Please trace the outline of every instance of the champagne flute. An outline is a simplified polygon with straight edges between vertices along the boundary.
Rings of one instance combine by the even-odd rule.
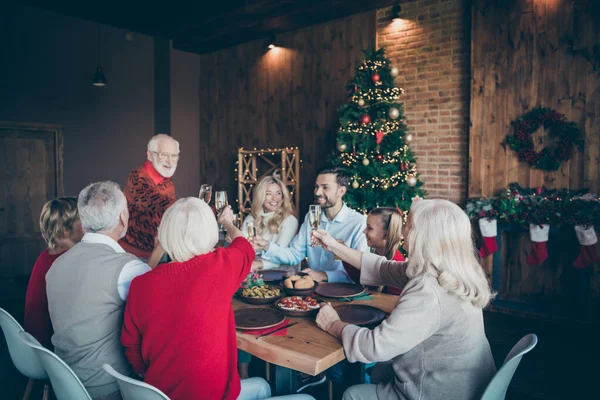
[[[208,184],[202,184],[200,190],[199,194],[199,198],[204,201],[206,202],[204,203],[210,204],[211,199],[212,195],[212,186]]]
[[[251,239],[257,235],[256,228],[253,221],[248,221],[246,225],[246,227],[248,239]]]
[[[313,230],[319,229],[321,221],[321,207],[318,205],[309,205],[308,221],[310,225]],[[311,246],[315,246],[315,244],[311,243]]]
[[[227,192],[223,191],[216,191],[215,194],[215,203],[218,214],[219,214],[226,208],[228,204],[227,199]],[[224,230],[222,224],[219,224],[221,230]]]

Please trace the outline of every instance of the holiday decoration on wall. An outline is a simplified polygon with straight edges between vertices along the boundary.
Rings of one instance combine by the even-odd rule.
[[[527,162],[530,166],[541,170],[552,171],[558,170],[562,163],[571,159],[575,147],[581,151],[583,147],[583,140],[582,135],[574,122],[568,121],[564,115],[552,109],[543,107],[536,107],[512,123],[513,133],[507,136],[505,141],[511,148],[517,152],[519,160]],[[542,127],[547,131],[548,137],[555,140],[540,151],[535,150],[533,135]]]
[[[237,174],[238,188],[238,199],[235,201],[238,203],[240,220],[243,220],[247,214],[251,212],[252,200],[252,188],[263,176],[277,174],[282,181],[287,187],[290,193],[290,199],[294,207],[296,216],[298,216],[298,207],[300,199],[300,185],[299,181],[301,160],[298,147],[287,147],[285,148],[274,148],[246,150],[242,148],[238,148],[238,159],[235,170]]]
[[[408,145],[413,138],[408,132],[405,120],[401,118],[403,110],[401,99],[404,90],[394,86],[394,76],[398,76],[398,69],[393,67],[385,56],[385,52],[383,48],[376,51],[365,51],[363,61],[357,66],[354,77],[348,86],[350,101],[338,109],[340,126],[337,137],[337,151],[333,155],[330,162],[332,166],[344,167],[352,178],[345,200],[349,206],[362,212],[366,212],[378,206],[395,206],[407,212],[413,199],[425,196],[417,170],[415,157]],[[345,150],[352,146],[351,153]]]
[[[548,257],[546,244],[548,239],[551,226],[573,226],[580,245],[579,254],[573,263],[573,268],[584,268],[595,263],[600,260],[596,248],[597,238],[594,226],[600,225],[600,199],[596,194],[587,193],[587,190],[571,191],[566,189],[556,190],[549,190],[545,188],[525,189],[513,183],[496,198],[475,198],[468,201],[465,210],[470,218],[478,221],[484,242],[480,250],[480,256],[484,258],[497,251],[496,236],[497,231],[493,226],[498,221],[505,223],[517,224],[528,227],[532,246],[527,258],[528,265],[541,265]]]

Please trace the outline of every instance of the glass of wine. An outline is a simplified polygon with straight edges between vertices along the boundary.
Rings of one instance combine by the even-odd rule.
[[[248,221],[246,225],[247,233],[247,237],[250,239],[256,236],[257,235],[256,228],[253,221]]]
[[[202,184],[200,190],[199,194],[199,198],[204,201],[209,205],[212,197],[212,186],[208,184]]]
[[[318,229],[319,229],[321,221],[321,207],[318,205],[309,205],[308,221],[310,225],[313,230]],[[312,242],[310,246],[315,246]]]
[[[223,191],[216,191],[215,194],[215,204],[218,214],[219,214],[226,208],[228,204],[227,197],[227,192]],[[219,229],[224,230],[223,226],[219,223]]]

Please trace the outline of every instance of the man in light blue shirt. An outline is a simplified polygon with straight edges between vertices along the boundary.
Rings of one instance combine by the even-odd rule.
[[[315,201],[322,209],[320,228],[326,230],[335,238],[349,247],[365,252],[369,251],[363,231],[366,226],[366,217],[346,205],[342,200],[347,190],[348,178],[339,167],[319,170],[314,188]],[[288,247],[282,247],[258,237],[252,241],[256,249],[265,251],[261,257],[280,264],[297,265],[306,257],[308,257],[308,267],[302,271],[308,273],[315,281],[324,282],[353,282],[345,270],[340,260],[335,260],[333,254],[318,246],[311,246],[311,230],[307,215],[297,235],[293,238]]]

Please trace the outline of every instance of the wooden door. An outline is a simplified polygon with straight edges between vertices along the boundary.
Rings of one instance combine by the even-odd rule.
[[[62,164],[62,134],[60,128],[56,126],[33,124],[20,124],[0,122],[0,159],[3,160],[0,174],[0,306],[14,312],[15,319],[22,320],[22,306],[29,277],[36,259],[46,246],[40,232],[39,216],[44,203],[63,194]]]

